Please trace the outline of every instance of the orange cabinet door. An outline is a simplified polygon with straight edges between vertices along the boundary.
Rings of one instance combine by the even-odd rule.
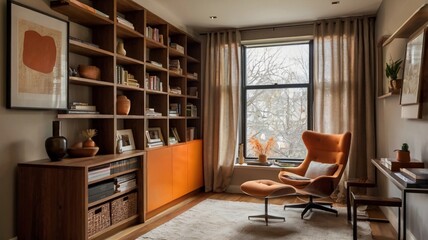
[[[203,186],[203,168],[202,145],[202,140],[193,140],[187,144],[188,146],[188,182],[189,192],[197,189]]]
[[[188,185],[188,178],[187,180],[188,172],[188,160],[187,151],[188,149],[187,144],[177,145],[172,147],[172,155],[173,177],[173,198],[176,199],[188,193],[189,192]]]
[[[168,202],[172,201],[172,175],[171,148],[160,148],[160,149],[147,150],[147,171],[146,169],[147,177],[147,211],[149,212],[160,207]]]

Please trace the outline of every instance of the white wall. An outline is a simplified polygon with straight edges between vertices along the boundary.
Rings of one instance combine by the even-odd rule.
[[[378,157],[394,157],[393,150],[399,148],[403,142],[408,142],[410,149],[412,158],[418,159],[424,161],[428,167],[428,140],[427,136],[428,130],[428,120],[426,116],[426,112],[423,120],[413,120],[401,119],[401,109],[398,95],[390,98],[377,99],[377,149]],[[376,37],[379,41],[382,35],[390,35],[398,29],[419,7],[428,2],[427,0],[384,0],[377,14],[376,31]],[[425,226],[428,221],[428,209],[425,207],[428,202],[428,195],[411,194],[408,203],[408,218],[407,237],[417,239],[426,239],[428,236],[428,230]],[[401,192],[390,182],[383,177],[379,175],[380,193],[386,196],[396,196],[401,197]],[[385,213],[390,217],[393,223],[395,223],[397,214],[395,209],[385,209]],[[393,49],[389,45],[387,51],[404,51],[404,49]],[[387,61],[390,55],[386,55]]]

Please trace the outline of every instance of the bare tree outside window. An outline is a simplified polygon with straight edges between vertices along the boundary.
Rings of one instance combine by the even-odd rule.
[[[256,157],[249,145],[248,140],[254,135],[263,142],[267,141],[270,137],[274,137],[276,143],[269,157],[277,159],[304,159],[306,150],[301,139],[302,132],[308,129],[308,123],[310,116],[309,106],[310,90],[310,43],[306,43],[291,44],[276,46],[259,46],[255,47],[247,46],[245,49],[245,82],[243,95],[246,102],[244,130],[245,135],[246,153],[247,158]]]

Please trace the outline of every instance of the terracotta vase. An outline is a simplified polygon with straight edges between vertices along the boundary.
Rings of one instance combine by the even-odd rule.
[[[261,156],[260,154],[258,158],[259,162],[264,163],[268,162],[267,161],[267,156],[263,154],[261,154]]]
[[[410,162],[410,152],[408,151],[397,150],[396,152],[398,153],[396,155],[397,161],[402,162]]]
[[[390,87],[390,92],[395,93],[399,93],[402,87],[402,85],[403,79],[392,79],[394,80],[390,80],[390,84],[389,89]]]
[[[122,95],[121,95],[117,97],[116,108],[117,108],[116,111],[118,115],[128,115],[131,107],[131,102],[126,96]]]
[[[89,138],[83,142],[83,146],[84,148],[91,147],[96,147],[96,145],[94,141],[93,142],[92,138]]]
[[[65,137],[61,136],[60,129],[61,131],[61,126],[60,121],[53,121],[52,129],[53,131],[53,136],[46,139],[45,144],[45,148],[47,153],[49,157],[52,161],[59,161],[66,155],[67,151],[67,140]]]

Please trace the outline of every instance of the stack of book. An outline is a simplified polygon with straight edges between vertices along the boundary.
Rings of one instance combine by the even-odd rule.
[[[400,168],[424,168],[424,162],[418,162],[414,161],[406,162],[400,162],[395,159],[391,158],[381,158],[380,163],[386,167],[388,169],[393,172],[397,172],[400,171]]]
[[[134,158],[130,158],[114,162],[110,163],[110,173],[111,175],[129,170],[134,169],[136,169],[140,167],[140,162],[138,157],[132,157]]]
[[[158,112],[155,111],[154,108],[146,108],[146,110],[145,115],[148,116],[162,116],[162,114]]]
[[[428,185],[428,168],[401,168],[400,171],[403,175],[418,185],[424,185],[424,186]]]
[[[176,140],[178,142],[182,141],[181,140],[178,133],[177,128],[173,127],[172,129],[171,127],[171,132],[170,136],[173,136]]]
[[[150,90],[163,91],[163,86],[161,81],[159,77],[157,76],[150,76],[147,72],[145,80],[145,88],[146,88]]]
[[[179,74],[182,74],[183,70],[180,65],[180,61],[177,59],[171,59],[169,65],[169,70],[173,71]]]
[[[89,45],[93,47],[99,48],[99,45],[95,44],[94,43],[85,41],[79,38],[73,37],[74,36],[69,36],[69,39],[72,40],[77,41],[84,44]]]
[[[169,92],[173,94],[182,94],[181,88],[177,86],[178,87],[171,87],[169,88]]]
[[[90,168],[88,171],[88,182],[93,181],[104,178],[105,177],[110,176],[110,164],[105,164],[96,167]]]
[[[72,103],[69,110],[67,110],[67,113],[76,114],[97,114],[100,112],[97,112],[96,107],[97,106],[91,105],[87,104],[89,103],[83,102],[72,102]]]
[[[194,72],[196,73],[187,73],[187,76],[193,78],[198,78],[198,73]]]
[[[128,173],[130,174],[123,175],[115,178],[115,180],[116,192],[122,192],[136,187],[136,173]]]
[[[184,47],[176,43],[170,43],[170,47],[174,49],[183,54],[184,54]]]
[[[150,60],[148,61],[147,62],[154,65],[158,67],[163,67],[163,64],[156,61]]]
[[[186,137],[187,141],[191,141],[194,140],[195,128],[193,127],[188,127],[186,131]]]
[[[122,66],[118,65],[116,67],[117,79],[117,83],[120,84],[128,85],[129,86],[140,87],[138,80],[135,79],[134,75],[133,75],[123,68]]]
[[[88,191],[88,202],[90,203],[110,196],[114,194],[115,192],[115,185],[113,180],[112,179],[107,181],[99,183],[89,186]]]
[[[169,116],[180,116],[181,114],[181,104],[179,103],[170,103],[169,110]]]
[[[159,42],[163,44],[163,35],[159,33],[159,29],[157,28],[153,28],[149,26],[147,26],[146,29],[146,37],[147,37],[157,42]]]
[[[132,29],[135,29],[134,25],[130,22],[124,18],[120,16],[117,16],[117,22],[126,26]]]
[[[191,117],[197,117],[197,109],[196,105],[191,104],[187,104],[186,107],[186,116]]]

